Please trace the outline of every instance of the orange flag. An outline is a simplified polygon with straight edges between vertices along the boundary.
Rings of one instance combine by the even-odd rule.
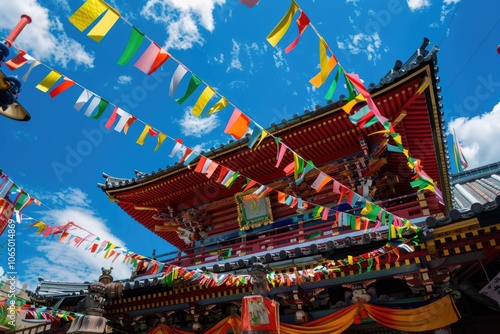
[[[246,115],[236,108],[235,108],[231,117],[224,131],[226,133],[231,135],[237,139],[241,139],[245,134],[249,128],[250,120]]]

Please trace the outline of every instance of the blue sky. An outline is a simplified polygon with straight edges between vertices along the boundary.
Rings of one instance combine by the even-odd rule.
[[[171,58],[150,78],[132,65],[149,43],[144,42],[135,57],[125,67],[117,64],[133,25],[171,53],[178,60],[259,124],[265,127],[326,102],[323,98],[327,88],[313,89],[308,80],[318,72],[318,37],[308,27],[294,51],[287,54],[283,50],[296,36],[297,28],[294,22],[281,42],[274,49],[265,39],[290,6],[290,1],[262,0],[251,9],[234,0],[146,0],[133,2],[110,2],[123,16],[99,44],[74,28],[67,18],[84,2],[63,0],[27,0],[14,2],[0,1],[0,36],[6,37],[24,12],[33,18],[15,44],[45,65],[34,68],[23,88],[19,101],[31,114],[32,120],[24,124],[0,117],[2,156],[0,166],[9,177],[44,204],[40,207],[32,205],[24,210],[25,215],[54,226],[72,221],[101,237],[140,254],[150,255],[153,249],[160,253],[172,250],[170,246],[130,218],[96,186],[103,181],[102,172],[119,177],[132,178],[135,170],[148,172],[174,164],[177,159],[168,158],[174,142],[168,138],[156,153],[154,139],[148,137],[143,147],[134,143],[144,127],[137,122],[126,135],[104,128],[110,109],[97,121],[72,108],[83,89],[75,86],[53,99],[35,87],[51,68],[173,138],[181,138],[187,146],[200,151],[216,147],[232,138],[222,132],[233,110],[228,108],[210,117],[196,118],[189,113],[202,89],[180,106],[168,95],[169,83],[177,64]],[[397,59],[406,60],[426,37],[441,49],[438,55],[446,125],[455,128],[471,168],[500,160],[500,151],[493,145],[500,130],[500,57],[496,48],[500,44],[499,3],[495,0],[472,1],[462,0],[396,0],[371,2],[366,0],[314,1],[298,0],[298,4],[306,13],[347,71],[359,74],[366,84],[379,81],[393,66]],[[19,283],[27,283],[34,289],[39,274],[46,279],[64,281],[81,281],[97,279],[102,266],[113,266],[115,279],[130,276],[130,268],[121,264],[120,259],[115,262],[54,240],[35,235],[35,229],[23,229],[31,223],[28,219],[18,226],[17,261]],[[21,77],[29,67],[25,66],[13,72],[3,65],[2,72]],[[175,97],[180,97],[188,82],[183,80]],[[346,92],[341,86],[335,94],[335,99]]]

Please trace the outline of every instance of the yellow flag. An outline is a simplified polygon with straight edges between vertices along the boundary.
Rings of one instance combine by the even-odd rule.
[[[149,132],[152,128],[150,125],[146,124],[143,130],[143,131],[137,140],[136,143],[140,145],[143,145],[146,137]]]
[[[267,137],[270,134],[265,130],[264,129],[261,133],[259,140],[256,146],[255,147],[255,148],[259,146],[263,139]]]
[[[53,70],[35,87],[38,89],[42,91],[43,92],[47,92],[55,83],[62,75],[57,72]]]
[[[320,64],[320,68],[321,78],[322,82],[325,82],[329,73],[328,68],[329,70],[329,65],[328,58],[326,52],[326,46],[327,46],[326,42],[323,37],[320,37],[319,50]]]
[[[360,102],[364,101],[366,100],[364,96],[360,93],[355,98],[351,100],[347,103],[341,107],[346,113],[350,114],[351,111],[354,106]]]
[[[221,97],[221,99],[212,106],[209,110],[207,114],[208,115],[212,115],[210,114],[215,113],[223,109],[227,106],[228,102],[226,98],[225,97]]]
[[[266,38],[269,43],[274,47],[281,39],[284,35],[288,29],[292,21],[293,17],[295,13],[300,7],[292,0],[291,6],[287,12],[278,24],[273,30]]]
[[[309,80],[310,83],[317,88],[319,88],[324,82],[324,80],[322,80],[322,72],[320,71],[319,73],[315,75],[312,79]],[[336,58],[333,54],[328,60],[327,75],[334,69],[338,62]]]
[[[80,7],[70,16],[69,20],[78,30],[82,31],[89,27],[105,10],[109,8],[107,4],[100,0],[88,0]]]
[[[199,97],[193,108],[191,112],[197,117],[200,117],[209,100],[211,99],[215,92],[210,86],[207,86]]]
[[[158,139],[157,146],[156,146],[154,151],[157,151],[164,141],[166,139],[167,135],[163,133],[160,132],[158,135]]]
[[[91,31],[86,35],[97,42],[100,42],[102,39],[109,31],[117,21],[121,15],[113,9],[109,8],[101,20],[91,29]]]

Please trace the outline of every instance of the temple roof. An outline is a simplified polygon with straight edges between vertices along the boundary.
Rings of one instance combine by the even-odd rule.
[[[471,209],[473,205],[486,205],[491,202],[495,201],[500,194],[500,162],[494,163],[458,173],[452,176],[453,203],[455,208],[465,211]]]
[[[109,198],[140,223],[173,245],[182,250],[189,246],[172,231],[157,231],[158,221],[153,218],[153,214],[171,207],[175,210],[203,206],[212,216],[212,235],[237,228],[237,213],[234,196],[244,185],[245,177],[282,191],[290,183],[282,169],[276,167],[276,145],[274,140],[268,137],[257,147],[249,149],[247,145],[249,135],[238,141],[231,141],[207,152],[199,152],[204,156],[243,175],[229,189],[216,182],[217,172],[212,179],[194,171],[197,161],[193,161],[189,167],[179,163],[148,173],[136,171],[134,178],[119,178],[104,174],[105,183],[99,185],[107,194]],[[368,89],[380,112],[392,122],[396,132],[400,134],[404,145],[413,156],[421,160],[426,173],[434,180],[443,191],[446,207],[451,208],[451,200],[449,172],[449,162],[441,110],[437,72],[437,46],[428,51],[419,48],[406,63],[399,62],[376,84],[369,84]],[[346,175],[346,169],[354,170],[353,166],[348,166],[345,159],[354,160],[361,155],[360,138],[365,139],[371,148],[384,140],[383,135],[370,135],[383,129],[379,123],[367,128],[362,128],[351,122],[349,115],[340,108],[348,102],[341,95],[341,100],[317,107],[314,111],[307,110],[301,115],[295,114],[292,119],[284,120],[279,124],[273,124],[267,130],[274,138],[278,137],[296,152],[310,160],[324,172],[345,185],[352,179]],[[391,189],[398,196],[416,193],[410,184],[413,174],[407,167],[407,159],[404,154],[385,152],[377,168],[384,177],[396,179]],[[275,220],[293,214],[295,210],[281,206],[274,195],[270,194]],[[314,202],[323,205],[334,205],[334,201],[324,190],[318,194],[312,194],[306,190],[303,196],[313,196]],[[320,171],[314,170],[306,176],[304,184],[310,186]],[[292,156],[286,154],[281,164],[282,168],[294,161]],[[429,87],[422,92],[417,92],[423,81],[428,81]],[[439,209],[437,203],[430,213]]]

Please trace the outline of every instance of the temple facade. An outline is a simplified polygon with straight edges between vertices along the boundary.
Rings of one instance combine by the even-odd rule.
[[[472,333],[489,331],[498,323],[499,301],[495,281],[498,277],[500,180],[496,165],[451,176],[441,101],[437,61],[438,47],[428,48],[428,39],[406,62],[396,61],[394,67],[379,82],[367,85],[368,91],[379,111],[379,116],[367,113],[366,102],[343,96],[313,110],[298,111],[293,117],[265,129],[270,134],[255,146],[251,135],[209,150],[188,164],[179,163],[148,173],[136,171],[133,178],[120,178],[104,174],[105,180],[99,185],[108,197],[140,224],[177,248],[175,252],[152,251],[152,256],[135,258],[135,269],[129,282],[119,282],[106,292],[103,315],[111,328],[129,333],[295,333],[310,330],[320,333]],[[225,181],[228,171],[237,171],[238,175],[229,186]],[[383,116],[389,126],[372,120]],[[305,158],[302,166],[297,161],[299,156]]]

